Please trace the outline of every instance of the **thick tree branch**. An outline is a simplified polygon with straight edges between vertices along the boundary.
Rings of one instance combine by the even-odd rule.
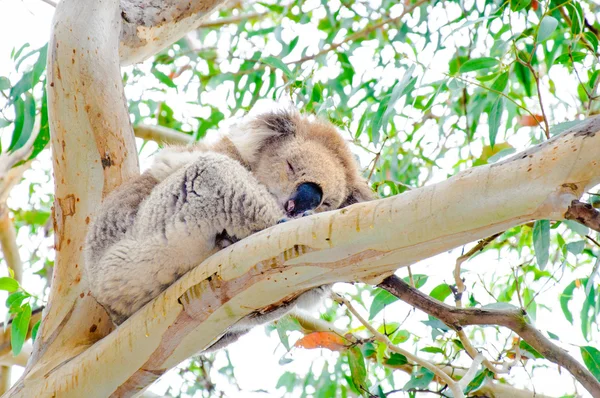
[[[594,208],[591,204],[581,202],[578,200],[573,200],[566,213],[565,214],[564,218],[568,220],[574,220],[600,233],[600,212]]]
[[[440,320],[453,329],[458,330],[470,325],[494,325],[507,327],[517,334],[548,360],[566,369],[594,396],[600,396],[600,382],[581,364],[572,357],[563,349],[555,345],[530,323],[524,311],[518,309],[512,310],[498,310],[478,308],[468,309],[460,309],[445,304],[429,296],[410,286],[401,279],[393,275],[384,280],[379,286],[405,302]]]
[[[600,181],[597,155],[600,144],[600,118],[593,118],[528,150],[500,162],[467,170],[446,181],[407,192],[391,198],[359,204],[278,225],[256,234],[220,251],[189,272],[113,332],[91,347],[60,354],[62,361],[70,354],[75,357],[59,366],[41,368],[11,389],[15,396],[30,397],[42,389],[59,395],[66,391],[75,396],[129,395],[148,385],[168,369],[208,346],[222,335],[228,327],[253,311],[287,301],[309,288],[333,282],[354,281],[377,284],[401,267],[472,241],[483,238],[535,219],[562,219],[571,202]],[[527,335],[528,329],[518,331],[549,360],[552,353],[536,335]],[[485,321],[494,323],[498,320],[479,310],[479,324]],[[521,327],[522,314],[515,313],[515,328]],[[77,384],[69,382],[74,374],[82,374]],[[83,377],[83,373],[92,373],[93,377]]]

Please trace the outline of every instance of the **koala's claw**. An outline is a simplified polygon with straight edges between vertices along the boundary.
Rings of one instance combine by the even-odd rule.
[[[279,219],[276,224],[279,224],[287,222],[291,220],[291,219],[287,217],[282,217],[284,218]]]

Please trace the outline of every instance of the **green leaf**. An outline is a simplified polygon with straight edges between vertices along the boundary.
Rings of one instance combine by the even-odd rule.
[[[493,378],[493,373],[492,373],[487,369],[481,369],[466,387],[464,392],[467,394],[476,390],[479,389],[486,379],[491,378]]]
[[[292,72],[286,64],[280,59],[272,56],[268,56],[268,57],[261,58],[261,62],[268,65],[272,67],[281,70],[289,79],[293,78],[293,74]]]
[[[494,103],[489,113],[489,133],[490,145],[492,149],[495,144],[497,134],[499,130],[500,125],[504,108],[504,97],[499,96]]]
[[[436,347],[431,346],[429,347],[425,347],[419,351],[430,353],[437,353],[444,354],[444,350],[440,349],[442,348]]]
[[[15,113],[15,125],[10,145],[8,150],[11,151],[21,148],[29,139],[33,130],[36,110],[35,101],[30,93],[25,93],[25,100],[23,101],[19,96],[14,103]]]
[[[29,324],[32,312],[31,307],[28,303],[22,307],[20,312],[14,317],[11,327],[11,341],[12,351],[14,356],[18,355],[21,351],[23,344],[25,341],[29,328]]]
[[[561,341],[560,340],[559,336],[549,331],[547,331],[548,336],[552,339],[557,341]]]
[[[36,342],[35,341],[37,337],[38,331],[41,324],[41,320],[37,320],[39,321],[33,326],[32,331],[31,338],[32,336],[32,341]]]
[[[560,56],[555,59],[554,63],[557,64],[568,64],[572,62],[580,62],[584,60],[586,56],[586,54],[582,52],[578,51],[574,51],[569,54],[569,52],[561,54]]]
[[[19,283],[15,279],[8,277],[1,277],[0,280],[0,290],[4,290],[9,292],[13,292],[17,290],[19,287]]]
[[[359,391],[364,391],[368,389],[368,383],[365,362],[363,355],[359,347],[356,346],[351,349],[347,351],[348,361],[351,373],[351,380],[355,387]]]
[[[580,349],[582,357],[584,363],[588,369],[594,376],[600,382],[600,351],[594,347],[590,346],[581,346]]]
[[[6,307],[10,309],[20,307],[22,303],[26,298],[30,297],[30,295],[24,292],[18,291],[9,295],[5,303]]]
[[[46,86],[44,83],[44,89],[43,93],[42,100],[40,115],[40,127],[37,135],[34,141],[33,146],[32,152],[29,159],[33,159],[46,147],[50,140],[50,134],[48,114],[47,97],[47,93]]]
[[[176,84],[175,84],[171,78],[164,73],[155,68],[152,68],[151,72],[160,82],[171,88],[177,88]]]
[[[586,242],[582,240],[578,240],[580,241],[571,242],[566,245],[566,250],[576,255],[582,253]]]
[[[377,289],[377,292],[374,297],[369,312],[369,320],[371,320],[380,312],[384,309],[384,307],[398,300],[399,299],[387,291],[382,289]]]
[[[510,0],[510,7],[512,11],[516,12],[521,10],[528,6],[531,2],[533,0]]]
[[[521,339],[519,346],[521,350],[530,354],[534,358],[540,359],[545,357],[542,355],[535,349],[525,341]]]
[[[491,89],[496,91],[499,92],[504,92],[505,89],[507,85],[509,78],[509,74],[508,72],[504,72],[495,80],[491,87]]]
[[[413,277],[414,284],[414,288],[418,289],[424,285],[427,281],[428,280],[428,276],[423,274],[414,274]],[[404,277],[403,279],[406,283],[410,284],[410,277]]]
[[[498,65],[500,63],[497,59],[489,57],[478,58],[470,59],[463,64],[460,68],[459,73],[465,73],[469,72],[483,69],[487,69]]]
[[[452,292],[448,284],[443,283],[437,286],[431,291],[430,296],[442,302],[449,296],[453,293]]]
[[[426,389],[433,380],[435,375],[429,370],[423,367],[419,367],[418,371],[412,374],[410,380],[404,385],[402,389],[406,391],[408,390],[421,389]]]
[[[547,39],[553,34],[556,29],[558,25],[558,21],[554,17],[547,15],[542,20],[539,26],[536,40],[539,44]]]
[[[386,360],[386,364],[393,366],[406,365],[408,362],[407,358],[403,355],[398,353],[392,353],[388,359]]]
[[[286,316],[279,319],[276,324],[276,329],[282,343],[288,352],[291,348],[289,342],[288,331],[301,331],[302,329],[301,325],[299,324],[298,320],[290,316]]]
[[[11,87],[10,80],[6,77],[0,76],[0,91],[3,90],[9,89]]]
[[[575,221],[571,220],[563,220],[562,222],[572,231],[584,237],[589,234],[589,229],[585,226]]]
[[[573,317],[571,312],[568,306],[569,302],[572,300],[573,296],[574,289],[582,283],[588,279],[583,279],[581,280],[575,280],[568,285],[563,291],[559,299],[561,307],[566,319],[569,323],[573,324]]]
[[[12,123],[11,122],[5,119],[1,118],[0,119],[0,128],[3,128],[8,126]]]
[[[548,262],[549,257],[550,237],[550,222],[547,220],[539,220],[534,223],[533,232],[533,242],[537,264],[540,270],[544,270]]]
[[[297,375],[295,373],[289,372],[285,372],[285,373],[281,375],[277,383],[276,387],[277,389],[283,387],[285,388],[287,392],[292,392],[296,384],[297,379]]]

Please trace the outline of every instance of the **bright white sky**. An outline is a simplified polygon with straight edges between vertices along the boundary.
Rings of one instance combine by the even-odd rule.
[[[226,386],[225,380],[216,373],[213,380],[232,397],[262,397],[282,394],[282,390],[277,391],[275,387],[278,377],[287,369],[303,374],[311,367],[317,375],[328,359],[338,356],[326,350],[293,350],[290,356],[294,361],[282,367],[278,363],[284,352],[276,336],[270,338],[266,336],[263,328],[258,327],[229,349],[239,384],[245,392],[240,394],[234,386]],[[47,42],[54,8],[40,0],[0,0],[0,56],[0,76],[16,77],[12,74],[14,66],[10,60],[10,53],[14,47],[18,48],[27,41],[34,49]],[[575,345],[590,344],[583,341],[580,333],[568,333],[578,327],[567,324],[558,306],[558,295],[565,286],[560,286],[542,294],[546,303],[556,303],[550,308],[538,308],[537,323],[544,330],[551,330],[562,338],[566,349],[579,358],[579,350]],[[430,289],[443,281],[452,282],[451,270],[459,250],[428,259],[413,267],[413,272],[431,275],[428,285]],[[551,369],[536,369],[535,376],[537,392],[558,396],[572,391],[572,380],[564,371],[560,374]],[[505,270],[520,263],[518,258],[506,257],[501,259],[488,252],[467,263],[466,269],[488,269],[491,278],[495,269]],[[26,174],[27,178],[47,183],[48,180],[43,171],[50,162],[49,153],[43,153],[32,169]],[[422,313],[414,313],[403,327],[420,336],[427,337],[430,331],[420,321],[427,319]],[[169,385],[179,385],[179,376],[173,371],[162,378],[150,390],[162,394]],[[390,305],[380,316],[394,312],[394,319],[402,319],[411,312],[409,307],[401,303]],[[20,185],[11,197],[11,206],[17,207],[26,202],[28,193],[26,185]],[[514,379],[516,386],[531,388],[531,382],[524,372],[514,371]],[[40,278],[31,274],[25,274],[25,286],[33,292],[41,285]],[[568,80],[556,79],[557,90],[572,93]],[[168,102],[178,104],[184,108],[187,99],[173,93]],[[430,64],[433,70],[445,71],[447,63],[437,61]],[[24,248],[23,257],[30,248],[25,235],[19,237],[19,242]],[[409,377],[396,371],[400,387]],[[218,367],[226,364],[224,353],[219,353]],[[580,308],[581,297],[576,297],[571,308]],[[381,79],[394,79],[399,77],[382,74],[374,77]],[[447,16],[431,15],[430,19],[444,21]],[[338,291],[353,291],[352,286],[339,286]],[[522,148],[527,142],[511,142],[514,146]],[[495,348],[488,344],[491,356],[496,355]],[[16,380],[20,373],[17,367],[12,376]],[[487,297],[484,292],[477,292],[479,299]],[[496,331],[490,329],[486,334],[495,337]],[[499,341],[503,341],[509,335],[504,331]],[[455,39],[459,41],[467,39],[457,34]],[[0,303],[6,296],[0,292]],[[151,153],[153,147],[149,147],[145,154]],[[52,190],[51,185],[46,184],[47,189]],[[5,316],[0,312],[0,320]],[[452,164],[453,160],[449,158],[448,163]],[[591,344],[599,345],[597,340]],[[569,116],[563,112],[563,118]],[[147,164],[144,158],[142,165]],[[47,249],[40,254],[48,253]],[[400,275],[406,274],[401,270]],[[463,361],[466,366],[470,363]]]

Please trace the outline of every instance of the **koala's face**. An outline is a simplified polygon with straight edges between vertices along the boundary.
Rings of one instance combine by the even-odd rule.
[[[257,178],[273,195],[289,217],[301,216],[305,211],[311,210],[318,212],[330,210],[339,208],[350,194],[346,171],[341,161],[329,150],[319,143],[299,137],[290,137],[274,145],[270,145],[261,153],[254,169],[254,173]]]
[[[331,123],[321,120],[311,120],[295,111],[277,111],[260,116],[230,138],[237,150],[241,159],[249,165],[254,176],[269,190],[289,217],[297,217],[309,210],[317,212],[338,209],[354,203],[373,199],[373,194],[367,183],[361,176],[354,158],[344,140]]]

